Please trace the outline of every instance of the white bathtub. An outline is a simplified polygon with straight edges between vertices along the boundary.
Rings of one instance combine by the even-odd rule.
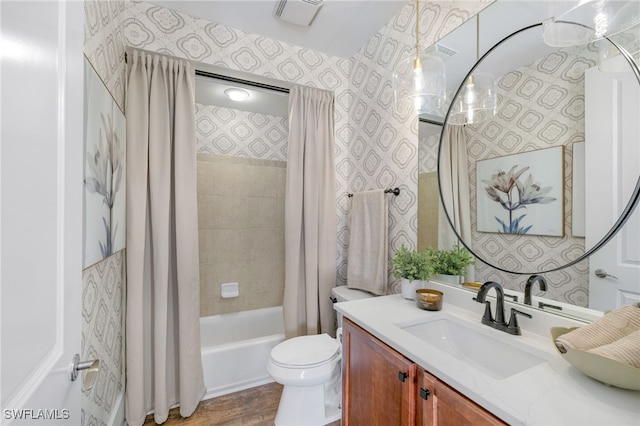
[[[202,357],[204,380],[207,391],[203,399],[207,399],[268,383],[274,382],[267,371],[267,365],[272,348],[284,340],[284,326],[282,306],[204,317],[200,318]]]

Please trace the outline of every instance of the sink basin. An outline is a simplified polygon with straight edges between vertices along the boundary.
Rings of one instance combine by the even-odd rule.
[[[439,315],[419,323],[399,325],[402,329],[427,343],[496,379],[501,380],[545,362],[545,359],[532,353],[533,349],[529,349],[524,345],[517,343],[518,337],[505,334],[498,337],[494,333],[502,333],[478,322],[478,324],[473,324],[450,315],[444,314]]]

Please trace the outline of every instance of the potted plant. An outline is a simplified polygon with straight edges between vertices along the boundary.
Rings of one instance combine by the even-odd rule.
[[[396,279],[400,279],[402,296],[407,299],[415,299],[415,290],[417,289],[419,281],[427,280],[431,274],[431,270],[429,266],[428,257],[426,252],[411,251],[403,244],[396,252],[392,261],[392,274]]]
[[[464,247],[456,243],[451,249],[447,250],[443,249],[439,250],[428,248],[426,252],[428,260],[432,273],[437,276],[435,278],[442,281],[460,284],[465,274],[465,269],[469,266],[475,264],[475,261],[468,250]]]

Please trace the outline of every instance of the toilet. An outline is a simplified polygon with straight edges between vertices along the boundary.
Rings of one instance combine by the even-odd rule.
[[[321,426],[341,419],[341,391],[342,387],[341,368],[341,328],[339,328],[335,339],[326,334],[295,337],[284,341],[272,349],[267,371],[274,380],[284,386],[275,420],[275,426]],[[339,302],[374,297],[373,295],[356,289],[350,289],[345,286],[332,288],[333,301]],[[339,316],[337,325],[341,326],[341,317]]]

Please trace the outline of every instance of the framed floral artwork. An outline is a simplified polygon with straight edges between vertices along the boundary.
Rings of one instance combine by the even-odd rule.
[[[125,247],[125,133],[125,119],[124,115],[91,65],[85,58],[84,139],[84,206],[83,225],[84,245],[83,268],[88,267],[118,251]]]
[[[477,161],[477,231],[484,232],[553,236],[560,237],[564,236],[564,147],[561,146]]]

